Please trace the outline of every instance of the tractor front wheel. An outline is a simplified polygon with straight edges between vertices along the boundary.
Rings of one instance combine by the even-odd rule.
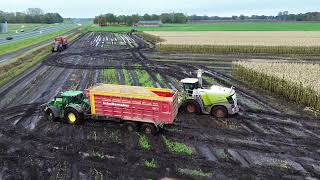
[[[50,121],[54,121],[56,118],[54,115],[53,111],[52,110],[48,108],[45,112],[45,118]]]
[[[66,110],[65,108],[64,117],[65,121],[70,124],[81,124],[83,120],[83,118],[82,114],[81,114],[76,110],[72,108],[67,108]]]

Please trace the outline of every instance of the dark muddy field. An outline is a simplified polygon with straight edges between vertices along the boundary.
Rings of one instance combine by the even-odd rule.
[[[51,55],[44,61],[0,88],[0,179],[160,179],[164,178],[193,179],[310,179],[320,177],[320,124],[317,118],[303,111],[303,107],[296,106],[264,91],[251,88],[235,79],[231,74],[231,62],[240,59],[245,60],[254,59],[316,62],[318,57],[303,57],[255,55],[204,55],[154,52],[141,37],[135,35],[104,33],[85,33],[64,52]],[[195,77],[195,71],[200,68],[205,70],[204,83],[208,85],[215,83],[227,86],[236,86],[241,110],[239,115],[222,120],[205,115],[191,115],[180,112],[175,124],[162,130],[159,135],[146,137],[150,147],[146,150],[139,145],[142,135],[138,133],[129,133],[123,130],[120,124],[112,122],[100,122],[86,121],[84,125],[75,126],[58,122],[47,122],[39,111],[39,105],[54,97],[59,91],[71,89],[84,89],[97,83],[113,83],[171,88],[179,90],[178,81],[184,77]],[[168,140],[186,145],[189,153],[172,151],[165,142]],[[154,161],[155,167],[147,167],[146,162]]]

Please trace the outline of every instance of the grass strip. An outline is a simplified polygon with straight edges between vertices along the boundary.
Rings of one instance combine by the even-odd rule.
[[[161,85],[163,87],[167,87],[167,86],[164,79],[163,78],[160,73],[157,73],[156,76],[157,80]]]
[[[19,40],[13,42],[2,44],[0,46],[0,55],[6,54],[7,53],[12,52],[25,47],[42,42],[43,41],[53,38],[56,36],[60,35],[74,28],[68,28],[68,29],[56,31],[57,32],[52,32],[36,36],[25,39]]]
[[[117,73],[115,69],[104,69],[103,71],[102,69],[101,76],[101,81],[105,83],[118,84],[119,84],[118,80],[117,79]]]
[[[124,76],[124,80],[126,85],[132,85],[133,83],[130,77],[128,70],[124,69],[122,69],[123,74]]]
[[[146,150],[150,150],[151,146],[149,143],[147,138],[146,135],[142,134],[141,136],[139,133],[139,144],[142,149]]]
[[[217,84],[216,80],[213,78],[209,76],[204,75],[204,76],[201,77],[209,84],[207,85],[211,85],[209,86],[213,85]]]
[[[14,59],[12,63],[10,63],[6,62],[6,63],[1,65],[0,68],[0,86],[1,86],[6,83],[14,77],[20,74],[31,67],[44,59],[50,52],[50,47],[49,45],[45,45],[35,50],[28,51],[27,53]]]
[[[146,166],[144,167],[151,168],[156,168],[156,163],[154,159],[150,159],[152,160],[145,160],[144,165]]]
[[[224,23],[196,23],[174,24],[163,24],[158,27],[136,27],[136,30],[141,31],[320,31],[320,23],[310,22],[280,22],[282,23],[276,22],[226,22]],[[94,25],[87,26],[86,29],[88,31],[99,31],[124,32],[129,32],[132,28],[131,26],[119,25],[99,27],[100,26]]]
[[[136,70],[135,72],[137,76],[140,86],[141,85],[145,87],[152,87],[154,86],[150,76],[147,71],[143,70]]]
[[[200,169],[196,170],[187,169],[183,169],[179,168],[178,171],[180,174],[194,176],[208,177],[212,177],[214,174],[210,172],[208,173],[204,172]]]
[[[41,61],[46,58],[46,56],[50,54],[51,52],[51,44],[47,44],[42,46],[41,46],[34,49],[30,50],[23,54],[10,60],[0,64],[0,86],[2,86],[13,78],[17,76]],[[75,33],[73,34],[68,36],[69,41],[73,40],[79,36],[79,34]]]
[[[183,143],[176,142],[167,138],[164,136],[162,136],[165,144],[168,149],[172,152],[183,153],[190,155],[193,153],[192,149],[188,146]]]

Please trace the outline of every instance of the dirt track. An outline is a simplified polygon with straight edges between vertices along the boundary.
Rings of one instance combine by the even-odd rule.
[[[320,176],[320,123],[316,118],[305,114],[297,107],[265,92],[252,89],[233,78],[230,73],[231,61],[239,59],[263,59],[267,60],[282,59],[297,61],[303,60],[317,61],[317,57],[282,57],[227,55],[200,55],[153,52],[140,37],[107,33],[87,33],[71,45],[69,49],[59,54],[53,54],[44,61],[0,88],[0,179],[101,179],[156,179],[168,177],[199,179],[200,178],[179,173],[179,169],[200,169],[204,172],[210,172],[214,174],[206,179],[235,179],[239,178],[246,179],[301,179]],[[119,124],[108,122],[87,122],[79,127],[57,122],[49,122],[44,119],[39,111],[39,105],[54,97],[59,91],[70,89],[82,89],[100,82],[138,85],[142,85],[138,75],[146,71],[152,85],[178,89],[177,81],[187,76],[192,77],[197,68],[205,69],[205,76],[214,78],[221,84],[228,86],[235,85],[238,93],[241,107],[241,114],[221,121],[206,115],[188,115],[180,112],[176,125],[164,129],[161,135],[147,137],[152,147],[149,151],[141,149],[138,144],[139,137],[137,133],[130,134],[122,130]],[[193,154],[189,155],[170,152],[164,144],[162,136],[184,143],[193,148]],[[158,167],[150,170],[144,166],[144,160],[154,158]],[[104,73],[114,69],[115,79],[107,78]],[[103,154],[105,158],[97,158],[97,153]],[[128,81],[125,72],[130,76]],[[162,77],[160,82],[158,74]]]

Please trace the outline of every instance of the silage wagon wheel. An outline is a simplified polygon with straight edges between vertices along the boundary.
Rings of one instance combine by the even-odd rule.
[[[211,111],[211,115],[216,117],[219,118],[226,118],[228,116],[228,112],[226,108],[223,106],[216,106],[214,107],[213,107]]]
[[[124,129],[130,132],[134,132],[138,130],[138,124],[135,122],[127,121],[123,123],[123,125]]]
[[[141,126],[140,131],[146,134],[151,135],[149,134],[155,135],[158,131],[158,130],[154,124],[148,123],[143,123]]]
[[[81,114],[76,110],[73,108],[66,108],[64,114],[64,118],[67,123],[72,124],[81,124],[83,120],[83,118]]]

